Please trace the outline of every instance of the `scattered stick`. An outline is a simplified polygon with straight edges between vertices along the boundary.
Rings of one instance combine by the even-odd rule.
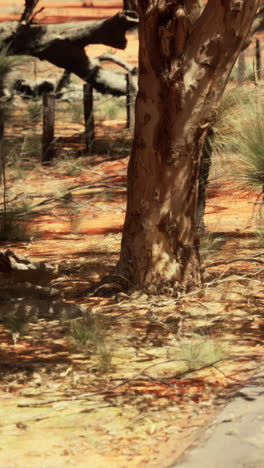
[[[264,264],[264,261],[262,260],[257,259],[257,257],[259,257],[264,256],[264,253],[258,253],[260,254],[256,254],[250,257],[242,257],[230,260],[225,260],[227,261],[221,260],[223,261],[218,261],[210,263],[204,265],[204,268],[209,268],[221,265],[227,265],[238,262],[242,261],[247,262],[254,262],[262,264]]]
[[[196,369],[191,369],[185,372],[185,374],[190,374],[211,367],[215,369],[220,372],[216,364],[223,361],[235,359],[240,359],[240,356],[235,356],[231,356],[226,358],[222,358],[215,361],[211,363],[207,363],[204,361],[200,361],[181,358],[179,359],[170,359],[166,360],[156,363],[150,365],[143,369],[133,376],[129,378],[123,379],[120,378],[121,382],[111,387],[104,390],[93,392],[88,392],[80,395],[74,396],[67,398],[54,400],[50,400],[46,402],[42,402],[33,404],[18,405],[21,407],[29,407],[36,406],[41,407],[52,404],[70,400],[71,401],[85,400],[92,398],[97,395],[104,395],[112,392],[118,388],[136,380],[143,375],[150,369],[157,366],[168,363],[177,362],[200,363],[202,366]],[[184,373],[173,375],[173,378],[179,378]]]

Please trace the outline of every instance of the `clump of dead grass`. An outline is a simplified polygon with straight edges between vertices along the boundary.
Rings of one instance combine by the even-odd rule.
[[[248,191],[257,190],[264,191],[264,108],[263,97],[260,91],[255,88],[246,88],[242,87],[228,89],[223,98],[215,124],[213,146],[214,152],[218,153],[225,154],[232,163],[232,167],[230,173],[230,179],[238,186]]]
[[[200,239],[200,254],[203,261],[204,261],[213,254],[219,252],[226,240],[225,237],[221,235],[216,233],[211,233],[205,232],[201,234]]]
[[[21,220],[17,218],[16,214],[11,212],[6,213],[0,213],[0,241],[5,242],[27,242],[31,240],[32,234],[26,221],[25,220]]]

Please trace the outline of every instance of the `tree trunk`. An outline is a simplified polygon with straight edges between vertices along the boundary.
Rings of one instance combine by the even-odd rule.
[[[135,136],[128,171],[128,190],[127,209],[119,263],[114,272],[129,286],[145,288],[153,292],[169,292],[175,294],[182,289],[186,290],[202,285],[198,237],[196,227],[199,171],[203,145],[208,132],[212,125],[231,70],[247,36],[258,5],[258,0],[231,1],[209,0],[203,11],[199,10],[199,1],[191,0],[169,2],[141,0],[139,4],[139,89],[136,104]]]

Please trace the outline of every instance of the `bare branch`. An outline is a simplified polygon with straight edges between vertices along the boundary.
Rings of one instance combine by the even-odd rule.
[[[78,23],[68,23],[66,28],[65,24],[47,25],[29,23],[25,25],[17,22],[8,22],[0,24],[0,33],[3,45],[9,44],[10,54],[17,55],[31,55],[42,60],[46,60],[55,65],[77,75],[82,79],[92,84],[97,91],[104,93],[108,93],[119,96],[126,94],[126,82],[124,74],[105,69],[101,65],[100,60],[87,57],[85,47],[90,44],[102,44],[121,49],[125,48],[127,43],[126,32],[137,27],[138,21],[134,13],[128,15],[123,12],[116,15],[110,18],[99,21],[85,21]]]
[[[104,54],[102,55],[97,57],[97,59],[101,62],[106,61],[110,61],[118,65],[126,70],[131,73],[134,74],[137,72],[137,68],[135,67],[134,67],[128,63],[112,54]]]
[[[35,8],[39,1],[40,0],[25,0],[25,4],[24,11],[21,17],[20,22],[26,24],[28,24]]]
[[[212,262],[204,265],[204,268],[209,268],[221,265],[227,265],[238,262],[254,262],[262,264],[264,264],[264,260],[259,259],[256,257],[264,256],[264,253],[259,253],[261,254],[257,254],[251,257],[242,257],[231,260],[222,261]]]

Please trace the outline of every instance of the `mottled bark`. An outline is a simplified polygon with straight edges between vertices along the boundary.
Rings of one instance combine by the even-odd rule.
[[[217,109],[231,70],[247,36],[258,6],[258,0],[231,1],[209,0],[202,13],[196,0],[155,1],[141,0],[139,4],[139,89],[136,104],[136,120],[133,147],[128,170],[128,199],[120,259],[114,273],[131,286],[148,289],[154,292],[167,292],[176,293],[181,289],[188,289],[202,285],[198,239],[196,227],[199,171],[203,145],[209,129],[213,124]]]

